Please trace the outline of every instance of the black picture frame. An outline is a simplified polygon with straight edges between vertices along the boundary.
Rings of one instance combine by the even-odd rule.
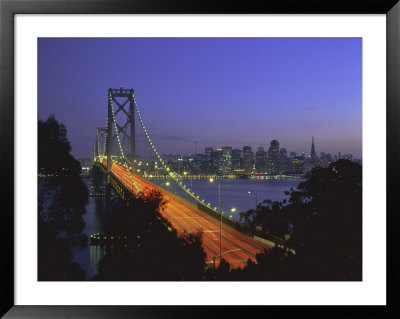
[[[7,318],[162,318],[166,317],[181,318],[191,318],[215,316],[245,317],[262,315],[268,312],[268,316],[280,316],[290,314],[298,317],[319,315],[339,317],[351,317],[366,314],[381,318],[399,317],[398,295],[399,274],[397,261],[399,236],[396,228],[399,224],[398,214],[399,210],[397,183],[399,179],[400,95],[400,18],[400,3],[396,0],[320,0],[228,1],[141,0],[126,1],[122,0],[41,0],[0,0],[0,66],[0,138],[1,142],[0,169],[1,186],[0,199],[2,204],[0,237],[2,245],[0,282],[1,298],[0,314]],[[387,174],[387,201],[386,205],[387,231],[387,306],[323,306],[315,307],[297,306],[283,307],[247,306],[237,307],[215,306],[56,306],[14,306],[14,177],[15,173],[14,156],[14,130],[14,14],[40,14],[142,14],[146,13],[159,14],[228,14],[232,13],[259,14],[386,14],[387,28],[387,104],[386,109],[387,137],[386,142]]]

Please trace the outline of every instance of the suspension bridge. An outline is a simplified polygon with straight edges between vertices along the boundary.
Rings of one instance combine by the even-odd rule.
[[[137,196],[149,190],[159,190],[167,202],[161,213],[171,224],[180,236],[184,237],[191,233],[201,231],[203,232],[203,247],[207,255],[206,259],[207,263],[218,263],[223,258],[228,261],[233,268],[244,267],[249,259],[255,261],[255,254],[271,247],[264,243],[256,240],[249,234],[249,229],[243,225],[227,217],[224,213],[205,199],[198,195],[184,183],[181,175],[171,169],[167,160],[163,159],[155,147],[145,126],[135,98],[134,89],[108,89],[108,106],[106,126],[96,128],[96,140],[93,150],[93,165],[101,169],[107,177],[107,184],[112,185],[115,190],[121,194]],[[140,155],[136,152],[138,139],[142,141],[150,151],[147,155],[145,151]]]

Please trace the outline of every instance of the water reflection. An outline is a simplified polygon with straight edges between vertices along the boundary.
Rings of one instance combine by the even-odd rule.
[[[221,210],[232,215],[232,219],[240,222],[240,212],[255,208],[255,195],[251,195],[247,192],[257,193],[258,204],[267,198],[273,201],[281,201],[288,197],[283,193],[292,187],[296,188],[299,183],[305,179],[266,179],[262,180],[250,179],[220,179],[220,200]],[[218,185],[216,182],[212,183],[204,179],[182,179],[182,183],[187,187],[192,189],[201,199],[206,199],[207,204],[209,201],[212,207],[218,207]],[[174,185],[175,183],[171,181],[170,186],[166,186],[166,180],[162,179],[152,179],[151,181],[157,185],[161,185],[166,189],[190,200],[188,196]],[[235,212],[230,210],[235,207]]]
[[[284,192],[292,187],[294,188],[303,180],[295,179],[269,180],[257,180],[238,179],[234,180],[221,180],[221,209],[231,215],[234,220],[240,221],[240,212],[255,208],[255,196],[248,194],[248,191],[257,192],[257,197],[259,203],[266,199],[270,199],[274,201],[280,201],[286,198]],[[107,221],[106,198],[100,198],[90,197],[86,209],[86,214],[82,216],[86,224],[84,232],[89,238],[91,234],[102,233]],[[97,245],[90,246],[90,242],[87,247],[83,249],[73,249],[74,261],[78,262],[86,272],[87,281],[97,273],[97,265],[100,259],[105,255],[106,251],[105,246]],[[207,180],[191,180],[187,179],[183,181],[187,187],[191,187],[195,193],[208,200],[214,206],[218,206],[218,194],[217,183],[211,183]],[[159,185],[163,183],[165,184],[165,180],[158,179],[152,181]],[[85,184],[90,188],[90,179],[84,179]],[[167,188],[172,191],[173,183]],[[232,207],[236,208],[235,212],[230,211]]]
[[[105,247],[100,245],[91,245],[89,246],[90,254],[90,258],[89,271],[91,275],[88,276],[88,280],[89,279],[94,276],[97,272],[97,265],[99,261],[105,254]]]
[[[90,237],[91,234],[98,233],[102,233],[107,220],[106,199],[104,198],[89,197],[88,203],[86,207],[86,214],[82,216],[86,224],[83,233]],[[89,242],[87,247],[81,249],[75,248],[73,249],[74,261],[78,262],[85,271],[87,281],[97,273],[97,266],[98,262],[105,254],[104,246],[96,245],[91,246]],[[90,189],[90,179],[83,179],[87,187]]]

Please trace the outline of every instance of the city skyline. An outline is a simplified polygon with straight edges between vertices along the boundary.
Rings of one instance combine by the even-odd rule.
[[[242,151],[243,147],[250,146],[254,154],[260,146],[261,147],[268,150],[270,143],[271,142],[269,142],[261,144],[251,143],[237,147],[233,147],[232,145],[219,144],[221,145],[212,146],[205,143],[206,146],[202,149],[198,149],[198,152],[176,153],[165,153],[162,155],[172,155],[172,154],[189,156],[190,155],[203,154],[205,153],[205,149],[210,148],[214,150],[219,149],[221,149],[225,147],[231,147],[232,149],[233,150],[238,149]],[[354,155],[354,153],[346,153],[339,151],[341,150],[334,152],[335,151],[328,152],[330,151],[319,151],[316,145],[315,147],[315,152],[318,157],[319,157],[321,153],[327,154],[331,154],[332,156],[341,154],[342,155]],[[288,149],[286,148],[288,147],[282,147],[286,149],[287,149],[288,153],[293,152],[297,153],[297,155],[301,156],[299,155],[311,156],[311,151],[303,150],[305,151],[295,151]],[[279,139],[273,139],[270,141],[274,140],[278,140],[279,142]],[[311,147],[311,141],[310,143],[309,147],[310,145]],[[362,159],[361,157],[358,159]]]
[[[318,155],[315,149],[314,137],[312,137],[311,148],[309,155],[304,152],[300,153],[289,150],[277,140],[272,140],[269,147],[265,148],[261,146],[253,150],[251,146],[244,146],[241,148],[233,148],[230,146],[224,146],[215,148],[211,147],[205,147],[204,152],[198,152],[194,154],[182,154],[176,153],[166,154],[162,154],[163,159],[171,170],[181,176],[187,175],[206,176],[215,175],[213,176],[238,177],[242,178],[248,175],[267,176],[272,177],[276,176],[295,177],[305,176],[313,168],[318,166],[326,168],[332,163],[338,160],[343,159],[362,164],[362,159],[353,157],[352,153],[330,153],[320,152]],[[137,154],[135,156],[139,171],[153,177],[158,176],[164,176],[166,172],[163,168],[157,165],[159,161],[155,155]],[[84,174],[87,174],[88,170],[94,161],[98,161],[102,157],[101,153],[94,152],[93,157],[81,158],[79,159],[84,170]],[[130,153],[124,153],[128,158],[132,157]],[[98,149],[103,149],[100,145]]]
[[[66,125],[74,157],[90,156],[95,136],[95,128],[105,125],[107,106],[107,89],[121,86],[134,89],[137,101],[153,142],[161,154],[173,153],[190,154],[199,153],[207,146],[241,148],[248,144],[254,151],[260,146],[268,148],[270,140],[278,139],[289,152],[309,153],[311,136],[314,136],[316,152],[351,154],[356,158],[362,158],[362,85],[361,58],[362,40],[354,38],[316,39],[267,38],[263,39],[39,39],[39,118],[44,120],[51,114]]]
[[[234,150],[243,150],[244,147],[249,146],[253,152],[254,156],[257,151],[257,149],[261,147],[261,148],[268,149],[271,141],[276,140],[280,141],[278,139],[274,139],[269,142],[262,144],[249,143],[238,147],[234,147],[231,145],[226,145],[222,144],[214,146],[209,145],[205,143],[206,146],[201,149],[198,148],[197,153],[196,151],[192,152],[181,153],[177,152],[171,153],[164,153],[161,155],[178,155],[187,156],[207,153],[207,148],[210,148],[214,150],[221,149],[225,147],[230,147]],[[346,153],[339,151],[335,152],[323,151],[318,151],[317,146],[314,146],[314,150],[317,157],[319,157],[321,153],[325,154],[329,154],[333,156],[337,156],[352,155],[356,159],[362,159],[362,157],[358,157],[354,156],[354,153]],[[313,152],[309,151],[308,152],[305,150],[300,152],[291,150],[286,147],[282,147],[287,150],[288,154],[292,152],[296,153],[298,156],[302,155],[311,157]],[[312,137],[312,141],[310,145],[314,144],[314,137]],[[154,153],[152,157],[155,157]],[[84,156],[79,158],[84,158]],[[142,155],[138,155],[139,157]]]

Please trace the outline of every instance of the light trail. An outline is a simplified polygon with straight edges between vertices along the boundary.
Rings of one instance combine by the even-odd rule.
[[[160,212],[171,224],[181,237],[186,237],[188,233],[193,233],[201,230],[203,233],[203,247],[206,253],[206,263],[213,263],[213,256],[219,256],[220,252],[220,240],[219,236],[220,228],[220,221],[210,216],[196,207],[192,203],[188,202],[174,194],[165,190],[135,174],[124,167],[113,162],[111,169],[112,173],[130,190],[135,194],[142,192],[146,189],[160,191],[164,198],[167,202],[164,208]],[[256,262],[255,255],[265,249],[270,249],[271,247],[257,241],[252,238],[225,224],[222,225],[222,255],[224,259],[228,261],[233,268],[243,267],[247,264],[247,260],[250,259]],[[216,257],[216,262],[219,262],[219,257]],[[106,162],[102,163],[106,168]],[[134,182],[130,179],[134,178]]]

